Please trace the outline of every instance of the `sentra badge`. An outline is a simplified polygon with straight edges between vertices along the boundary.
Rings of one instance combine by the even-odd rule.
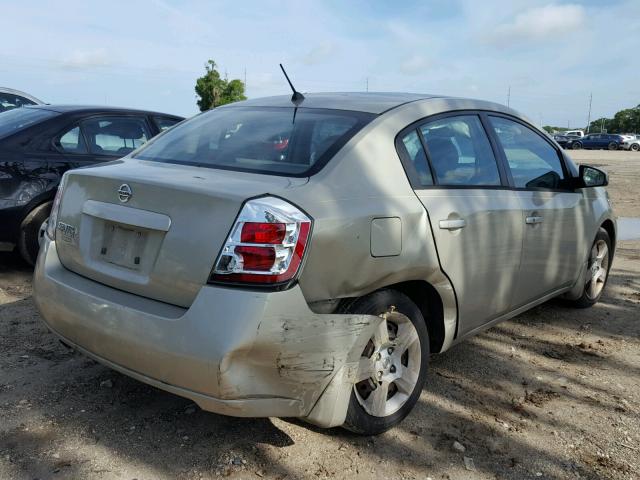
[[[77,236],[77,230],[74,226],[67,224],[63,222],[58,222],[57,227],[58,232],[61,239],[62,240],[67,243],[75,243]]]

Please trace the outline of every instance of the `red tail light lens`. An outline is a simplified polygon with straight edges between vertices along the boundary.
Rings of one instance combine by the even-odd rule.
[[[235,249],[235,253],[243,258],[243,267],[245,270],[256,271],[264,271],[269,272],[275,261],[275,248],[270,247],[237,246]]]
[[[268,223],[248,222],[243,224],[241,235],[241,242],[246,243],[279,244],[284,240],[286,232],[286,225],[282,223]]]
[[[285,283],[293,279],[298,272],[305,253],[311,228],[311,219],[296,207],[281,199],[274,197],[264,197],[249,201],[244,205],[220,254],[210,278],[212,282],[251,284],[265,284],[269,285]]]

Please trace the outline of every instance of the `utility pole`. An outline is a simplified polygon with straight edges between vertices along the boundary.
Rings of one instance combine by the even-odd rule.
[[[587,129],[586,133],[589,133],[590,119],[592,103],[592,93],[590,93],[589,105],[588,114]]]
[[[510,98],[511,86],[509,86],[508,89],[507,102],[507,106],[510,107]]]
[[[244,82],[245,90],[246,92],[247,81],[246,70],[246,66],[244,69]]]
[[[366,77],[366,92],[370,91],[369,90],[369,79],[370,78]]]

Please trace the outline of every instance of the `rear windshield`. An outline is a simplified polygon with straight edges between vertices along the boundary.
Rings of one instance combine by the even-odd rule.
[[[316,172],[357,132],[375,116],[359,112],[297,108],[228,107],[208,111],[176,126],[150,143],[133,155],[137,159],[171,163],[178,163],[224,169],[289,176],[307,176]]]
[[[32,125],[42,120],[58,115],[58,113],[49,110],[38,108],[28,108],[22,107],[0,113],[0,138],[3,138],[16,132]]]

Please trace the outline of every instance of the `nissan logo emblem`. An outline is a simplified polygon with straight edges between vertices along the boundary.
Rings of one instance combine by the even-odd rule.
[[[117,192],[119,200],[124,203],[126,203],[130,199],[132,195],[132,191],[129,185],[127,184],[122,184],[119,188]]]

